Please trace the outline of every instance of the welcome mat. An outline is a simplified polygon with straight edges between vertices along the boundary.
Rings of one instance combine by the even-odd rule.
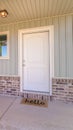
[[[44,100],[34,99],[28,98],[24,98],[21,100],[21,104],[25,104],[37,106],[44,107],[48,107],[48,101]]]

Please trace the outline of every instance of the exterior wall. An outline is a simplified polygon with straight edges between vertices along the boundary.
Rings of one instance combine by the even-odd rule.
[[[49,94],[47,93],[40,93],[34,92],[36,93],[26,91],[22,92],[20,92],[20,77],[18,76],[0,76],[0,95],[2,95],[6,96],[4,95],[9,96],[21,96],[25,98],[26,98],[30,99],[28,98],[34,99],[43,100],[44,101],[49,100]]]
[[[0,75],[18,75],[18,31],[19,29],[37,27],[43,26],[54,25],[54,35],[55,37],[54,42],[55,40],[54,47],[54,60],[55,76],[58,77],[71,77],[72,79],[73,75],[73,68],[72,70],[73,62],[73,58],[72,60],[73,54],[73,38],[72,40],[73,32],[73,26],[72,28],[73,24],[73,16],[71,15],[65,15],[67,16],[55,17],[49,19],[35,20],[27,22],[17,23],[5,25],[0,25],[0,32],[3,31],[9,31],[10,39],[9,41],[10,45],[10,50],[9,48],[10,54],[10,59],[8,60],[0,60]]]
[[[73,104],[73,79],[59,78],[53,78],[52,82],[52,86],[53,90],[52,95],[53,100],[58,100],[66,102],[72,102]]]
[[[4,95],[8,95],[19,96],[20,94],[20,78],[17,76],[0,76],[0,94]]]

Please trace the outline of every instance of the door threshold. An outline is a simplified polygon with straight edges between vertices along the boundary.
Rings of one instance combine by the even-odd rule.
[[[38,91],[28,90],[24,90],[21,92],[25,93],[29,93],[33,94],[31,93],[35,94],[46,95],[46,96],[50,95],[50,92],[46,92]]]

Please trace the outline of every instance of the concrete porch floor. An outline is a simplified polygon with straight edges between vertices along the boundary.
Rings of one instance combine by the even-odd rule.
[[[58,102],[50,102],[48,108],[36,107],[37,106],[25,105],[20,104],[21,99],[19,96],[18,98],[10,97],[0,96],[0,130],[73,130],[73,104],[69,104]]]

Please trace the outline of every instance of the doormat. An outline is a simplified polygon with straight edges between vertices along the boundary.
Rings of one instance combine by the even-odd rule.
[[[21,100],[21,104],[24,104],[37,106],[44,107],[48,107],[48,99],[47,101],[45,100],[34,99],[28,98],[24,98]]]

